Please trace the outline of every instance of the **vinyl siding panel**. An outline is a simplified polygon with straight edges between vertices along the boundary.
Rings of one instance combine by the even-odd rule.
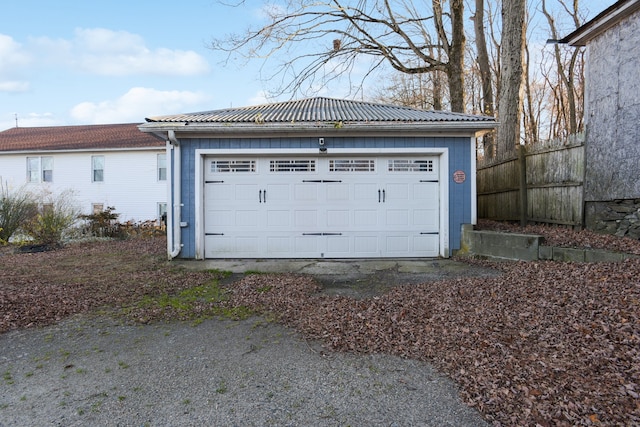
[[[165,203],[167,199],[167,182],[157,180],[157,154],[166,152],[162,149],[145,151],[105,151],[62,153],[14,154],[0,154],[0,180],[12,189],[24,188],[35,193],[50,191],[56,194],[71,189],[82,213],[90,215],[93,203],[102,203],[106,207],[113,206],[121,222],[134,221],[157,220],[157,203]],[[53,158],[53,181],[49,183],[26,183],[26,157],[49,156]],[[91,157],[95,155],[102,155],[105,159],[104,182],[92,182]]]

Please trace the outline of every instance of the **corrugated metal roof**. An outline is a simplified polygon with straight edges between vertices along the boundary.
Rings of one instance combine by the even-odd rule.
[[[286,123],[315,122],[376,122],[380,123],[387,122],[496,122],[493,117],[429,110],[423,110],[407,107],[319,97],[253,106],[192,113],[151,117],[147,118],[147,122],[157,122],[172,123],[177,122],[200,123]]]
[[[165,142],[157,136],[140,132],[137,123],[124,124],[89,125],[42,127],[16,127],[0,132],[0,152],[15,151],[64,150],[110,149],[154,147],[164,147]]]

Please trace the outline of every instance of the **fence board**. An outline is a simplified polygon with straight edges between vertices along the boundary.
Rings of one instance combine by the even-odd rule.
[[[583,187],[585,167],[584,144],[584,135],[582,134],[565,141],[552,141],[532,147],[528,147],[526,155],[526,173],[527,221],[583,226]],[[479,218],[514,221],[520,218],[519,199],[520,161],[516,157],[495,162],[479,160],[477,173],[478,213]]]

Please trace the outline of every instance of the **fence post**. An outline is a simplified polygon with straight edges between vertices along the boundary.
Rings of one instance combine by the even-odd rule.
[[[525,145],[518,145],[519,173],[520,171],[519,186],[520,217],[520,225],[524,227],[527,225],[528,204],[527,195],[526,170],[526,152]]]

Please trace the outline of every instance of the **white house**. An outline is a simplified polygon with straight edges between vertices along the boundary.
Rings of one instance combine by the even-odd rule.
[[[143,134],[137,129],[138,124],[108,124],[97,125],[23,128],[17,127],[0,132],[0,182],[13,190],[25,189],[34,193],[49,192],[57,194],[70,189],[83,214],[89,214],[111,207],[119,214],[119,222],[134,221],[158,220],[166,210],[167,191],[166,142],[153,134]]]
[[[439,111],[428,111],[396,106],[326,98],[312,98],[294,101],[197,113],[148,118],[140,129],[169,141],[168,174],[172,187],[167,227],[169,256],[185,258],[351,258],[447,257],[460,246],[461,225],[476,222],[475,158],[476,137],[496,127],[495,118]]]

